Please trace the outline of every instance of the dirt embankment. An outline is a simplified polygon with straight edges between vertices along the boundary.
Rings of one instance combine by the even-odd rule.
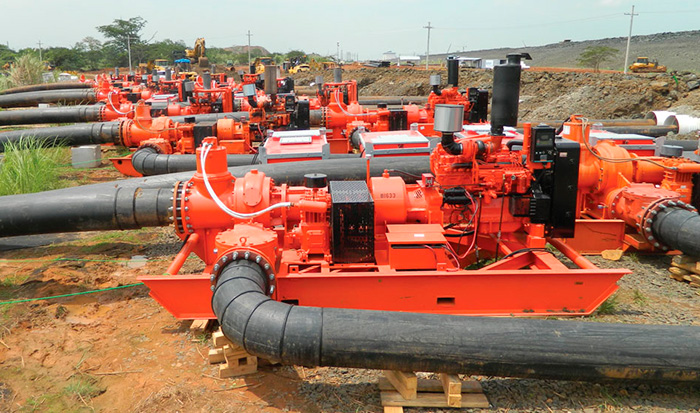
[[[688,114],[700,113],[700,89],[689,90],[697,86],[697,76],[690,73],[664,74],[583,73],[579,72],[525,70],[522,75],[520,118],[524,120],[548,120],[565,119],[575,112],[591,118],[640,118],[650,111],[681,107],[681,111]],[[443,86],[447,79],[446,70],[418,70],[414,68],[364,68],[357,70],[344,71],[344,78],[357,80],[360,96],[426,96],[430,93],[429,74],[442,74]],[[462,68],[460,75],[460,88],[476,87],[488,90],[492,89],[493,71]],[[326,71],[315,73],[302,73],[294,76],[296,84],[306,86],[313,82],[316,75],[323,75],[326,82],[332,81],[332,72]]]

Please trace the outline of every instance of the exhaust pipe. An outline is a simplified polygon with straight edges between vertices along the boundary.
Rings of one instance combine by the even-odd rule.
[[[64,82],[60,83],[50,83],[33,85],[23,86],[7,89],[3,91],[0,91],[0,95],[5,95],[19,93],[38,91],[49,90],[57,90],[80,89],[90,89],[94,87],[92,84],[83,82]]]
[[[0,108],[21,107],[37,106],[40,103],[52,103],[77,104],[94,103],[97,99],[95,90],[90,89],[78,89],[74,90],[47,90],[18,93],[0,96]]]
[[[491,136],[502,136],[505,125],[506,126],[516,127],[518,117],[520,84],[521,72],[521,59],[525,56],[522,54],[507,54],[507,63],[503,65],[498,65],[494,67],[491,111]]]
[[[656,382],[679,381],[698,381],[700,377],[700,327],[615,324],[525,319],[473,317],[296,306],[276,301],[266,295],[271,290],[266,273],[256,262],[245,259],[245,254],[238,254],[219,274],[212,298],[212,307],[226,336],[251,354],[290,365],[324,366],[472,374],[494,376],[603,381],[618,379]]]

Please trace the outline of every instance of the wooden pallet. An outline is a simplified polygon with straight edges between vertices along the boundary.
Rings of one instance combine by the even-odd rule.
[[[249,354],[242,348],[234,344],[224,336],[220,329],[212,334],[213,349],[209,350],[208,359],[210,364],[219,364],[219,377],[224,378],[235,377],[250,374],[257,372],[258,364],[258,358]]]
[[[384,371],[385,377],[379,379],[379,384],[382,406],[384,406],[384,413],[403,413],[403,407],[467,408],[488,408],[490,405],[479,382],[473,380],[461,381],[457,375],[439,373],[440,380],[418,379],[415,373],[411,372],[388,371]]]
[[[189,329],[191,333],[195,335],[205,333],[212,329],[214,325],[216,320],[210,319],[193,319]]]
[[[673,258],[669,269],[670,277],[678,281],[689,283],[691,287],[700,288],[700,261],[695,257],[684,255],[678,255]]]

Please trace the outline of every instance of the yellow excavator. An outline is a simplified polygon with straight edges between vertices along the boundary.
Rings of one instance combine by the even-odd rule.
[[[202,68],[209,68],[210,66],[209,61],[205,54],[206,50],[204,38],[198,38],[195,42],[193,49],[185,49],[185,55],[187,59],[189,59],[192,65],[196,65]]]
[[[275,63],[272,57],[259,57],[255,59],[253,64],[255,68],[255,72],[256,74],[260,74],[265,72],[265,66],[267,65],[271,65],[275,64]]]
[[[651,59],[647,57],[638,57],[633,64],[629,66],[630,70],[635,73],[662,73],[667,71],[667,67],[663,65],[659,65],[657,59]]]

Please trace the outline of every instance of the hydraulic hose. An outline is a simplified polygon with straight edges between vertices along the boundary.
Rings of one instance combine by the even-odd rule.
[[[39,141],[46,145],[54,145],[58,144],[73,145],[101,144],[114,142],[119,135],[119,122],[103,122],[105,123],[80,124],[65,126],[19,130],[0,133],[0,152],[4,152],[5,144],[9,142],[16,143],[23,139],[30,139]]]
[[[36,124],[59,123],[71,123],[94,122],[101,120],[101,111],[104,106],[83,106],[63,107],[37,108],[18,110],[0,111],[0,125],[17,125]]]
[[[3,91],[0,91],[0,95],[4,95],[11,94],[47,90],[57,90],[80,89],[90,89],[94,87],[92,84],[83,82],[61,82],[59,83],[48,83],[31,85],[23,86],[7,89]]]
[[[29,92],[25,92],[6,95],[0,95],[0,107],[4,108],[15,107],[20,107],[35,106],[41,103],[60,103],[69,104],[94,103],[96,100],[96,94],[94,90],[90,89],[77,89],[75,90],[46,90]]]
[[[121,230],[170,225],[168,208],[172,206],[171,198],[173,194],[172,188],[157,189],[125,188],[105,186],[96,191],[80,191],[78,187],[71,191],[52,191],[34,194],[28,194],[0,197],[5,209],[1,212],[0,225],[0,236],[7,236],[102,230]]]
[[[213,293],[212,307],[226,336],[251,354],[271,360],[293,365],[344,367],[471,374],[556,379],[605,381],[615,379],[653,381],[698,381],[700,377],[700,327],[615,324],[525,319],[473,317],[296,306],[272,300],[266,293],[271,289],[267,275],[257,263],[243,259],[244,254],[238,254],[239,259],[231,262],[221,270]]]
[[[700,234],[700,216],[697,212],[679,208],[670,207],[659,211],[653,219],[652,227],[652,231],[655,237],[661,242],[673,250],[679,250],[686,254],[697,257],[700,256],[700,239],[697,234]]]

